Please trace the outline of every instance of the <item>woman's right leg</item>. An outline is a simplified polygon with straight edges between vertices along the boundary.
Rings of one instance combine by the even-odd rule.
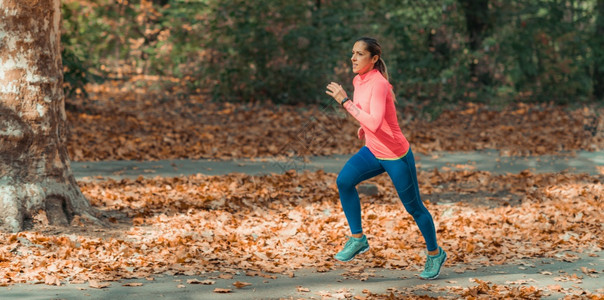
[[[339,192],[341,204],[348,222],[352,234],[362,234],[361,209],[360,201],[356,187],[358,183],[378,175],[385,171],[379,162],[367,147],[362,147],[359,152],[350,158],[340,172],[337,179],[337,184]]]
[[[338,175],[337,182],[342,207],[346,216],[352,235],[346,243],[343,249],[334,256],[335,259],[345,262],[352,260],[357,255],[365,252],[369,250],[369,245],[366,237],[363,233],[362,229],[360,200],[355,186],[362,181],[368,179],[384,172],[383,168],[367,147],[363,147],[352,157],[348,161]]]

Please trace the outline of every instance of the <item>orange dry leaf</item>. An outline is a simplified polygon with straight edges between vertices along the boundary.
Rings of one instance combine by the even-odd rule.
[[[61,284],[61,282],[57,276],[51,275],[47,275],[45,278],[45,284],[49,285],[53,285],[60,286]]]
[[[133,287],[143,286],[143,283],[137,282],[129,282],[131,283],[126,283],[122,284],[122,286]]]
[[[89,287],[94,288],[100,289],[109,287],[111,284],[107,282],[100,282],[96,280],[90,280],[89,283]]]
[[[547,287],[549,290],[557,292],[561,290],[563,288],[559,285],[548,285]]]
[[[211,285],[215,284],[215,281],[211,280],[206,280],[192,279],[188,279],[187,282],[189,284],[198,284],[207,285]]]
[[[241,288],[251,285],[251,283],[244,282],[238,281],[237,281],[233,283],[234,286],[238,288]]]
[[[215,288],[213,292],[216,293],[229,293],[233,291],[231,289]]]
[[[581,267],[581,271],[585,274],[590,275],[590,274],[594,274],[598,273],[598,271],[594,269],[590,269],[586,267]]]

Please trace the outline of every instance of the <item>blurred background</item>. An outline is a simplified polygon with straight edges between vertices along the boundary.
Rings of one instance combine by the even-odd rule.
[[[228,0],[63,0],[63,58],[68,95],[84,93],[85,83],[109,78],[130,80],[135,76],[158,76],[163,78],[161,88],[183,85],[186,93],[208,94],[217,99],[232,101],[271,101],[275,103],[314,103],[323,96],[325,83],[335,78],[347,83],[352,75],[349,69],[350,50],[355,40],[362,36],[375,37],[380,41],[397,96],[405,101],[455,102],[464,101],[495,103],[524,102],[552,102],[562,104],[599,100],[604,97],[604,0],[515,0],[501,1],[459,0],[348,1],[330,0],[301,1],[297,0],[253,1]]]
[[[339,81],[352,93],[350,59],[352,46],[358,37],[369,36],[379,39],[398,102],[399,119],[404,133],[420,152],[495,149],[511,154],[528,155],[604,149],[604,0],[403,0],[399,1],[281,0],[265,1],[217,0],[62,0],[63,21],[62,38],[66,102],[72,133],[68,147],[73,160],[205,158],[231,159],[236,157],[321,155],[354,153],[362,144],[355,136],[357,123],[327,104],[334,104],[325,94],[325,87],[329,81]]]

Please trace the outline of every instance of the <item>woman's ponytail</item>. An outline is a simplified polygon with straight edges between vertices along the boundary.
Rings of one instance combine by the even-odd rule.
[[[387,67],[383,59],[380,57],[378,61],[374,64],[374,68],[378,70],[388,82],[389,80],[389,76]],[[393,90],[391,90],[392,95],[394,102],[396,102],[396,98]]]
[[[380,55],[379,59],[374,66],[385,78],[387,80],[389,80],[389,76],[387,67],[384,61]]]

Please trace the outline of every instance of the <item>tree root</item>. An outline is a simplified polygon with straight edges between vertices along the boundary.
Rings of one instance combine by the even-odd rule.
[[[18,232],[23,230],[25,225],[25,220],[36,214],[41,210],[45,211],[47,217],[50,225],[65,226],[69,226],[76,215],[78,215],[92,223],[104,227],[109,227],[109,223],[102,220],[102,214],[90,205],[88,201],[81,192],[77,185],[74,187],[69,181],[62,183],[47,180],[43,182],[35,183],[16,183],[10,184],[11,180],[0,180],[0,231]]]

